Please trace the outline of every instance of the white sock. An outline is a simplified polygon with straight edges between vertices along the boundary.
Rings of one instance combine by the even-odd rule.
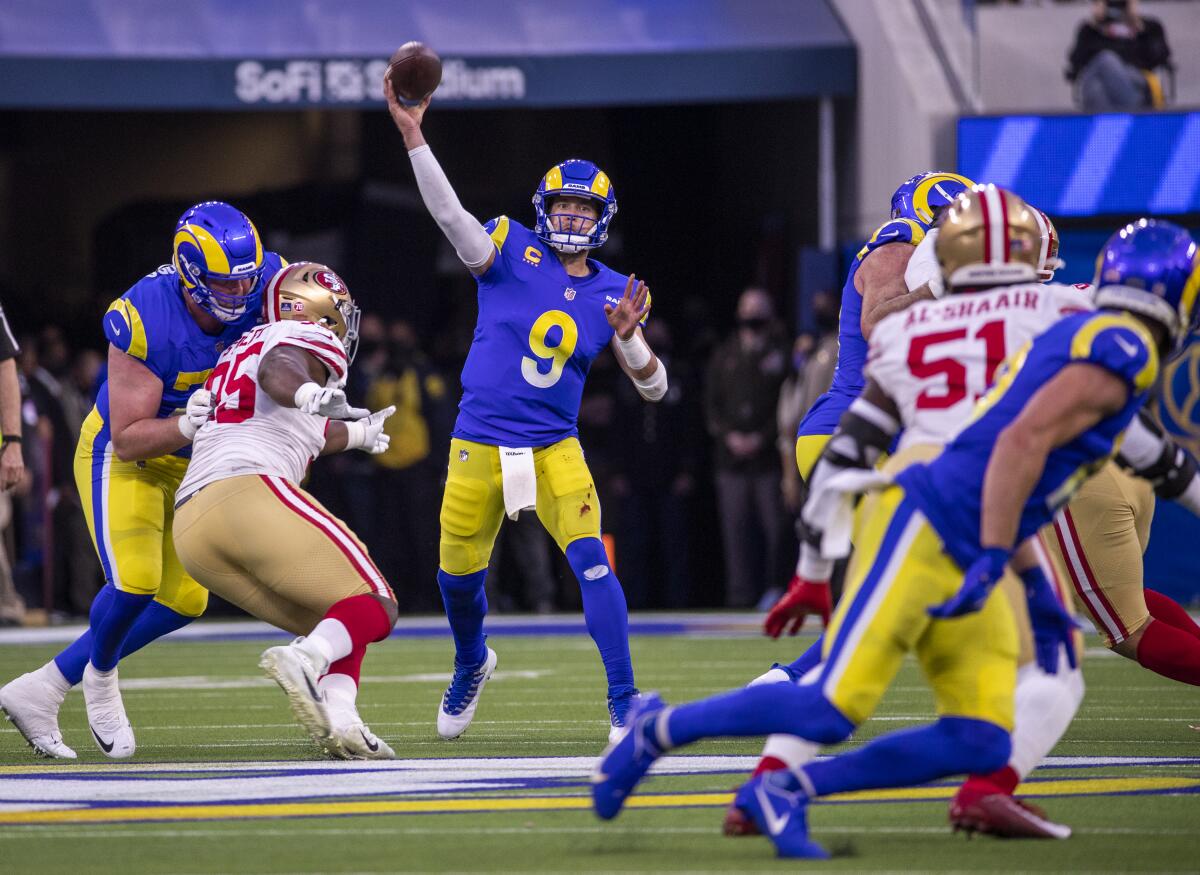
[[[1012,736],[1012,752],[1009,764],[1022,780],[1047,756],[1068,728],[1082,701],[1084,692],[1082,673],[1079,669],[1069,669],[1064,660],[1060,664],[1058,674],[1048,675],[1034,663],[1023,666],[1018,671],[1015,701],[1015,726]]]
[[[310,634],[306,637],[306,641],[315,646],[330,663],[334,662],[350,654],[354,646],[349,632],[343,623],[339,620],[331,618],[325,618],[319,622]]]
[[[762,756],[776,758],[783,762],[789,769],[793,770],[813,760],[819,751],[819,745],[809,741],[795,736],[783,734],[773,734],[768,737],[765,743]]]
[[[325,693],[330,706],[342,710],[356,710],[357,685],[350,676],[339,673],[329,673],[321,678],[318,685],[320,690]]]
[[[72,686],[62,673],[53,659],[36,671],[39,680],[55,692],[61,702]]]

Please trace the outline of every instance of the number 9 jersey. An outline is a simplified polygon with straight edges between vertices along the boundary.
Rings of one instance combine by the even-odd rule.
[[[485,225],[498,251],[488,271],[477,277],[479,315],[462,377],[463,393],[453,437],[493,446],[540,447],[577,435],[577,417],[584,384],[593,359],[610,343],[614,333],[604,313],[605,304],[615,305],[622,299],[627,279],[592,258],[587,260],[592,273],[586,277],[569,276],[557,256],[529,229],[503,215]]]

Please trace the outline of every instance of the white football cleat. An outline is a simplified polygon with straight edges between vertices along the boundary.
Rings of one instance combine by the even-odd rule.
[[[319,689],[319,680],[328,668],[328,661],[315,647],[307,646],[302,636],[288,645],[269,648],[262,654],[259,665],[269,677],[276,681],[286,695],[294,716],[320,747],[329,749],[332,727],[326,694]]]
[[[335,714],[330,741],[334,743],[325,746],[326,751],[332,758],[358,760],[390,760],[396,758],[395,752],[389,745],[370,730],[355,712],[349,715]]]
[[[495,671],[497,663],[497,654],[491,648],[487,648],[487,656],[483,664],[475,669],[463,669],[456,664],[452,680],[445,692],[439,708],[437,723],[438,735],[447,740],[456,738],[466,731],[473,719],[482,690]]]
[[[0,708],[38,755],[50,758],[77,759],[77,753],[64,743],[58,723],[58,712],[70,686],[52,661],[45,666],[20,676],[0,689]]]
[[[84,671],[82,685],[89,725],[94,740],[101,751],[108,757],[118,759],[131,757],[137,748],[134,735],[124,708],[118,685],[118,673],[116,667],[108,672],[100,672],[89,662]]]

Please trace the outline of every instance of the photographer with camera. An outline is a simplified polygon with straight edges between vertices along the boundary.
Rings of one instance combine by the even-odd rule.
[[[1157,20],[1139,15],[1137,0],[1095,0],[1091,18],[1081,24],[1069,55],[1068,80],[1077,83],[1077,101],[1085,112],[1095,112],[1147,108],[1161,108],[1164,102],[1161,83],[1155,69],[1170,65],[1170,52],[1161,23]]]

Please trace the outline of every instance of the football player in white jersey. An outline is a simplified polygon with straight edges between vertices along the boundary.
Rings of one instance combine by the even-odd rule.
[[[264,652],[260,665],[285,691],[296,718],[329,755],[340,758],[394,758],[394,751],[365,726],[355,706],[361,664],[368,644],[388,637],[398,615],[393,593],[357,537],[299,485],[315,456],[352,449],[381,453],[390,441],[382,428],[394,406],[374,413],[349,406],[342,389],[357,340],[358,312],[343,281],[326,266],[304,261],[281,269],[268,284],[264,306],[266,322],[248,332],[222,355],[206,385],[212,396],[213,414],[196,435],[191,466],[178,491],[173,533],[177,552],[186,570],[210,590],[257,617],[302,637]]]

